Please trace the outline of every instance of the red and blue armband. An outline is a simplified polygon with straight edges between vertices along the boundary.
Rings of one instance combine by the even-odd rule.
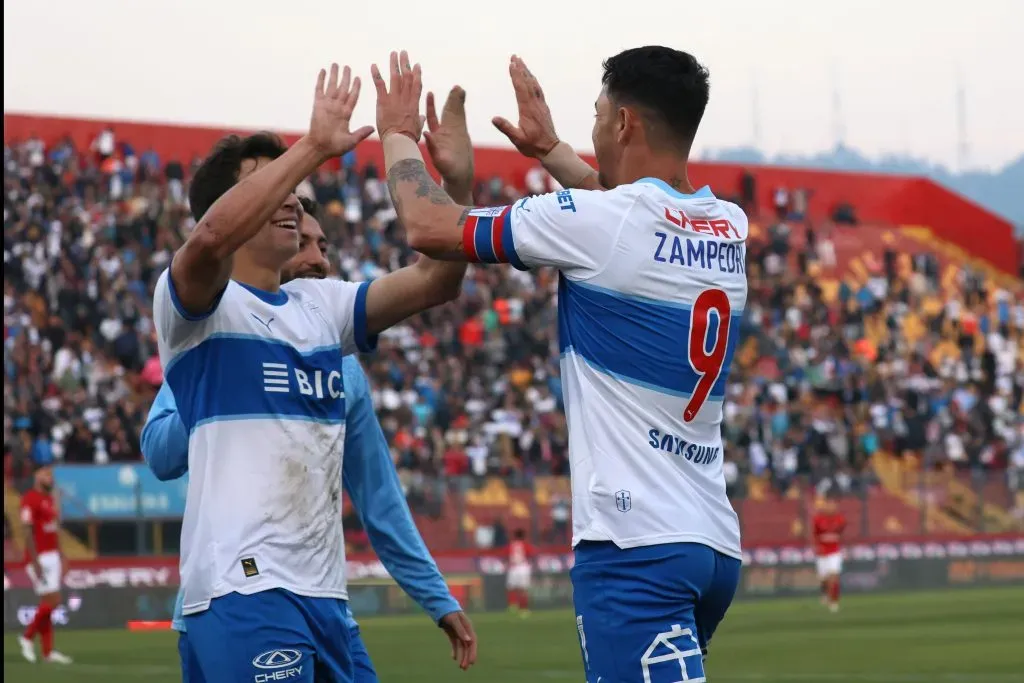
[[[512,205],[499,207],[485,208],[477,208],[470,211],[463,228],[463,248],[468,261],[472,263],[508,263],[520,270],[528,269],[520,259],[515,249],[512,230]]]

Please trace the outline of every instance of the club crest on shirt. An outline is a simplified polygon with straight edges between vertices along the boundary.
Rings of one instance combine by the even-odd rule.
[[[323,324],[329,326],[329,322],[326,316],[323,311],[317,303],[313,301],[307,303],[307,309],[316,314]]]

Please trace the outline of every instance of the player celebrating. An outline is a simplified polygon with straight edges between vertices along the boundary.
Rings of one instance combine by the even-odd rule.
[[[390,450],[374,411],[367,379],[355,357],[340,359],[349,404],[346,414],[345,453],[342,468],[343,484],[369,533],[372,545],[390,574],[445,631],[452,645],[453,657],[463,669],[475,662],[476,638],[471,624],[453,597],[417,531],[395,471]],[[450,94],[439,123],[429,100],[432,128],[431,154],[435,165],[446,179],[446,190],[454,197],[470,200],[473,180],[472,147],[466,126],[464,109],[465,93],[456,87]],[[188,438],[169,387],[162,385],[142,432],[142,450],[147,462],[161,481],[183,477],[188,468]],[[282,268],[282,280],[326,277],[331,266],[326,255],[327,241],[318,221],[318,208],[312,199],[299,198],[304,212],[300,227],[299,252]],[[203,683],[204,679],[190,648],[181,608],[184,592],[179,590],[172,627],[179,632],[179,652],[184,682]],[[356,683],[375,683],[378,679],[355,620],[346,607]]]
[[[44,661],[66,665],[72,663],[71,658],[53,649],[54,632],[51,616],[60,603],[64,563],[59,547],[59,518],[58,501],[53,491],[54,483],[52,467],[43,465],[34,472],[34,485],[21,499],[21,519],[26,528],[26,548],[29,560],[26,570],[40,601],[32,621],[18,640],[23,657],[30,662],[36,662],[34,638],[39,635]]]
[[[300,279],[281,285],[281,267],[297,253],[301,212],[293,188],[325,161],[345,154],[373,130],[349,131],[349,120],[358,97],[359,81],[335,65],[319,74],[309,132],[286,151],[272,135],[222,139],[193,176],[189,203],[198,223],[157,283],[153,308],[162,365],[187,434],[190,479],[182,530],[181,563],[184,618],[193,655],[206,681],[296,680],[352,681],[354,667],[347,614],[344,551],[340,513],[347,394],[338,356],[372,348],[378,332],[413,314],[457,297],[465,267],[424,259],[370,283],[355,284],[331,280]]]
[[[391,56],[389,88],[375,65],[372,70],[377,93],[377,119],[391,192],[413,248],[434,258],[511,264],[520,269],[548,266],[559,270],[558,317],[564,399],[569,427],[575,557],[572,579],[578,627],[588,680],[662,682],[705,678],[702,653],[734,596],[742,563],[738,519],[726,496],[722,465],[722,403],[747,292],[745,264],[746,217],[736,205],[717,199],[708,188],[693,189],[687,177],[687,159],[708,99],[708,73],[691,55],[662,46],[628,50],[605,61],[593,135],[600,176],[580,172],[575,179],[609,191],[568,190],[521,200],[513,206],[481,209],[453,204],[427,173],[418,149],[421,72],[404,54]],[[522,114],[524,103],[544,104],[539,84],[513,61],[513,79]],[[550,144],[538,154],[557,153],[558,139],[550,129]],[[569,151],[571,168],[583,163]]]
[[[517,529],[509,546],[509,566],[507,576],[507,596],[509,611],[517,612],[524,617],[529,616],[529,591],[531,583],[532,570],[531,561],[535,553],[534,549],[525,539],[525,532],[521,529]]]
[[[829,495],[820,501],[818,510],[812,519],[812,528],[818,577],[821,583],[822,601],[833,613],[839,611],[840,583],[840,576],[842,569],[843,557],[840,545],[841,536],[846,526],[845,516],[839,510],[833,497]]]

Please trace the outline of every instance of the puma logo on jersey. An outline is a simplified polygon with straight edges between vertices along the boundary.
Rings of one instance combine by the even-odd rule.
[[[270,332],[271,330],[270,325],[276,318],[272,317],[265,321],[258,316],[254,313],[251,313],[252,317],[254,318]]]
[[[327,397],[334,399],[344,398],[342,376],[340,370],[332,370],[328,372],[319,369],[311,372],[298,368],[291,368],[285,363],[264,362],[262,366],[264,391],[270,393],[291,393],[294,379],[294,388],[303,396],[315,396],[318,400]]]

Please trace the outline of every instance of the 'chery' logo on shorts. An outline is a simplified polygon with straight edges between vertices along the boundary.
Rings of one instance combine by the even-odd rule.
[[[252,663],[256,667],[262,669],[277,669],[292,665],[298,662],[302,656],[301,652],[293,649],[280,649],[269,651],[262,653],[255,657]]]

